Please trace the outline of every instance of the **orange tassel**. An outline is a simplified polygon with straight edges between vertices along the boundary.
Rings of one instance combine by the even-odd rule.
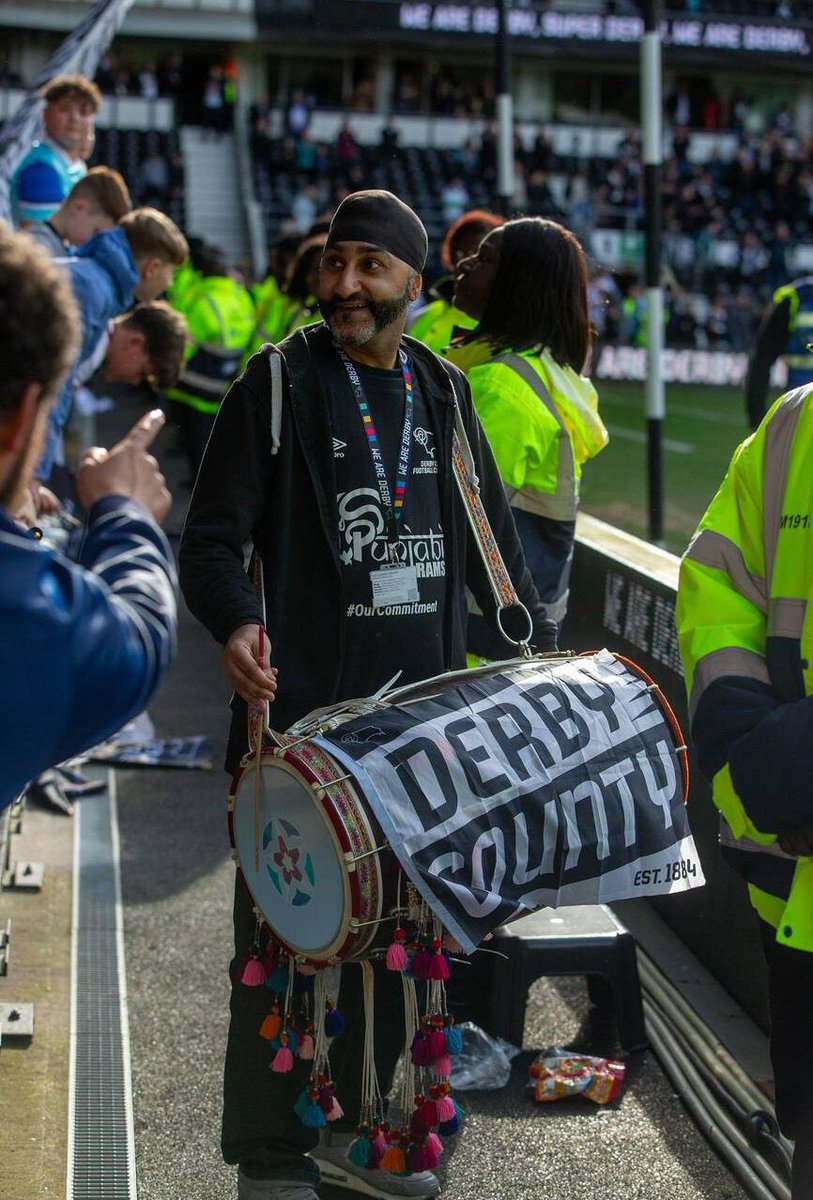
[[[280,1013],[279,1006],[275,1004],[272,1008],[272,1012],[265,1018],[260,1030],[260,1036],[272,1042],[281,1031],[283,1023]]]

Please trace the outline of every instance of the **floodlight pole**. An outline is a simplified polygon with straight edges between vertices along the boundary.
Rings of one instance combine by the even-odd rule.
[[[511,91],[510,70],[509,39],[507,16],[508,0],[497,0],[498,22],[496,45],[496,109],[497,131],[497,155],[496,206],[502,215],[509,216],[511,200],[514,190],[513,104]]]
[[[649,539],[661,546],[664,541],[662,440],[665,409],[662,363],[664,340],[664,303],[660,269],[662,229],[662,52],[660,26],[661,0],[644,0],[644,35],[641,46],[641,117],[644,176],[645,284],[647,311],[647,362],[646,399],[648,467]]]

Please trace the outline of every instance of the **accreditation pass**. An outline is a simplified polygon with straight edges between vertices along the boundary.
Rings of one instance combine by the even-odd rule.
[[[369,572],[372,588],[372,606],[378,609],[419,601],[419,596],[416,567],[404,564],[392,564]]]

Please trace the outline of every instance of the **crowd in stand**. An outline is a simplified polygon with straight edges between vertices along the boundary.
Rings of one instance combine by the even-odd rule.
[[[813,215],[813,138],[796,136],[790,105],[780,101],[763,132],[750,132],[750,105],[738,94],[725,109],[717,95],[705,106],[699,130],[684,124],[669,124],[668,152],[663,167],[663,263],[669,299],[669,344],[745,351],[751,343],[759,315],[777,288],[794,276],[793,257],[797,245],[808,239]],[[406,152],[391,121],[384,126],[379,144],[359,145],[349,115],[332,144],[310,137],[310,109],[306,93],[297,91],[286,112],[283,137],[272,137],[272,108],[266,96],[251,107],[251,143],[258,196],[266,201],[273,192],[286,208],[279,231],[306,233],[317,216],[330,211],[349,191],[366,186],[394,186],[393,171]],[[596,229],[640,233],[643,227],[644,201],[640,138],[635,130],[620,139],[612,158],[591,154],[589,133],[575,139],[570,153],[556,152],[548,135],[541,128],[532,140],[515,137],[513,212],[552,217],[565,223],[589,249]],[[440,153],[441,177],[426,179],[437,214],[448,228],[466,209],[492,204],[496,187],[496,128],[489,121],[479,137]],[[621,271],[603,317],[608,338],[641,345],[647,336],[644,303],[635,268]],[[704,159],[697,154],[692,141],[702,132],[732,132],[738,137],[735,155],[725,159],[717,149]],[[666,117],[698,119],[680,86],[666,102]],[[411,197],[421,212],[421,197]]]

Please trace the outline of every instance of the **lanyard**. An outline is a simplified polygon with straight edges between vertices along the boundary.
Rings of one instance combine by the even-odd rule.
[[[400,443],[394,498],[391,491],[377,435],[362,383],[355,366],[343,350],[339,350],[359,412],[366,435],[385,518],[390,561],[400,561],[404,555],[399,540],[399,524],[402,517],[410,460],[414,403],[412,377],[408,359],[404,351],[399,349],[399,359],[404,381],[405,394],[404,423]]]

